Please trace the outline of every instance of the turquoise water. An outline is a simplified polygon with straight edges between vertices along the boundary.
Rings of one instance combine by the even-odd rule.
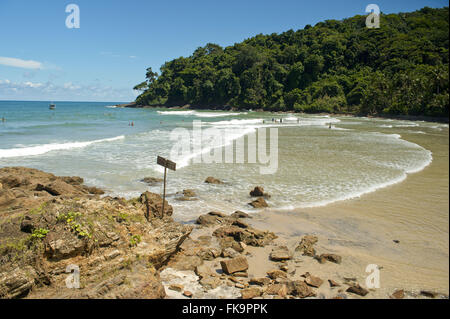
[[[161,168],[156,165],[156,155],[171,157],[171,151],[177,141],[170,138],[174,129],[185,129],[192,133],[192,122],[201,120],[203,128],[212,128],[224,134],[219,145],[232,145],[238,139],[252,146],[252,140],[247,137],[259,128],[277,129],[278,135],[277,171],[273,174],[263,175],[260,171],[261,163],[193,163],[191,158],[199,158],[223,148],[204,143],[201,150],[193,155],[174,158],[178,166],[177,171],[168,173],[168,199],[175,207],[175,218],[188,221],[212,209],[231,212],[237,209],[253,211],[247,204],[250,200],[248,193],[253,186],[262,185],[272,196],[269,202],[271,209],[288,209],[325,205],[335,201],[349,199],[404,180],[408,174],[421,170],[432,161],[432,153],[418,145],[401,139],[401,133],[438,134],[449,125],[430,123],[347,117],[333,117],[317,115],[273,114],[254,112],[233,112],[187,111],[160,109],[131,109],[113,108],[114,103],[73,102],[56,102],[56,110],[48,110],[49,102],[34,102],[0,101],[0,118],[4,117],[6,121],[0,124],[0,166],[24,166],[37,168],[59,175],[75,175],[83,177],[88,184],[105,188],[110,194],[128,197],[138,196],[144,190],[161,192],[161,186],[149,187],[138,180],[148,176],[161,177]],[[187,188],[194,189],[198,192],[198,201],[186,202],[177,201],[177,193]],[[225,181],[225,185],[209,185],[202,182],[208,176],[214,176]],[[283,123],[272,123],[272,118],[283,118]]]

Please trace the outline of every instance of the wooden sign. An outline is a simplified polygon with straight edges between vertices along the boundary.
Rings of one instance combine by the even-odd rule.
[[[163,219],[164,215],[165,198],[166,190],[166,176],[167,168],[172,169],[170,170],[176,171],[176,163],[160,156],[157,156],[157,164],[163,166],[164,168],[164,185],[163,194],[162,207],[161,216]]]
[[[157,159],[157,164],[162,166],[166,168],[168,168],[174,171],[176,171],[176,163],[167,159],[164,158],[160,156],[158,156]]]

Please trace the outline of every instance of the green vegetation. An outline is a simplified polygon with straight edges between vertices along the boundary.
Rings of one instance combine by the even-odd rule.
[[[79,222],[79,218],[83,215],[79,212],[75,212],[71,211],[66,214],[58,216],[58,220],[61,221],[65,221],[73,232],[75,232],[79,237],[83,237],[92,238],[92,234]]]
[[[340,21],[327,20],[297,31],[290,30],[281,34],[259,35],[225,48],[211,43],[199,48],[189,58],[181,57],[165,63],[161,68],[161,76],[148,67],[145,81],[135,86],[136,90],[142,91],[135,101],[138,105],[180,106],[188,104],[196,108],[210,108],[263,109],[269,111],[281,111],[345,113],[373,115],[378,114],[448,116],[449,96],[449,8],[434,9],[425,7],[417,12],[381,15],[379,29],[368,29],[365,25],[366,16],[357,16]]]
[[[139,235],[132,235],[130,239],[130,246],[133,247],[138,245],[141,241],[141,236]]]
[[[42,228],[37,229],[33,230],[33,232],[31,236],[32,239],[41,239],[45,238],[49,230]]]

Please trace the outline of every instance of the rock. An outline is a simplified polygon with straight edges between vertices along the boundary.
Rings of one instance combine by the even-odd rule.
[[[232,225],[235,226],[242,228],[249,228],[249,225],[246,223],[239,220],[236,220],[232,222]]]
[[[253,298],[261,296],[262,293],[260,289],[256,287],[251,287],[249,288],[243,289],[241,292],[241,298],[244,299],[253,299]]]
[[[230,215],[230,217],[235,218],[253,218],[250,215],[244,212],[240,211],[236,211]]]
[[[368,290],[362,287],[358,284],[355,284],[351,286],[345,291],[348,292],[362,296],[364,296],[368,294],[369,292]]]
[[[220,249],[212,248],[202,248],[197,254],[198,256],[204,260],[206,260],[210,261],[220,256],[221,254],[222,253],[218,250]]]
[[[274,248],[270,254],[269,258],[274,261],[279,261],[288,260],[292,259],[292,256],[287,246],[278,246]]]
[[[232,237],[236,242],[242,242],[248,245],[258,247],[262,247],[269,243],[277,237],[275,234],[267,231],[261,231],[250,227],[245,229],[235,226],[225,226],[217,229],[213,232],[213,236],[220,238]]]
[[[255,197],[256,197],[264,196],[264,188],[259,186],[257,186],[251,191],[250,192],[250,196]]]
[[[205,181],[204,181],[205,183],[216,184],[222,184],[224,183],[220,180],[213,177],[207,177]]]
[[[246,258],[242,256],[241,256],[227,260],[224,260],[220,262],[222,269],[225,273],[230,275],[231,274],[238,272],[245,271],[249,268],[248,263]]]
[[[201,279],[200,279],[199,283],[204,287],[208,289],[214,289],[221,285],[221,282],[219,278],[215,277],[205,277]]]
[[[287,296],[288,292],[286,284],[273,284],[269,286],[265,292],[266,294],[271,295],[277,295],[283,298],[284,298]]]
[[[92,187],[84,186],[83,188],[89,192],[90,194],[97,195],[101,195],[105,194],[105,190],[104,192],[103,190],[96,187]]]
[[[305,283],[310,286],[317,288],[318,288],[323,284],[323,280],[318,277],[309,274],[309,273],[305,273],[307,274],[303,275],[305,278]]]
[[[10,205],[15,201],[16,197],[13,192],[7,189],[2,189],[4,190],[0,190],[0,207],[5,207]]]
[[[185,291],[184,290],[183,295],[189,298],[192,298],[193,295],[192,292],[188,291]]]
[[[421,290],[423,291],[420,291],[420,294],[426,297],[431,298],[436,298],[439,294],[435,292],[425,290]]]
[[[70,185],[77,186],[83,184],[84,182],[83,178],[76,176],[62,176],[61,179],[68,184],[72,184]]]
[[[252,285],[264,286],[270,284],[271,282],[271,280],[269,278],[265,277],[261,277],[259,278],[253,278],[249,280],[249,284]]]
[[[239,256],[239,253],[235,250],[232,248],[225,248],[222,252],[222,257],[227,258],[234,258]]]
[[[393,240],[394,243],[399,244],[401,242],[398,240]]]
[[[45,185],[39,184],[35,187],[37,191],[41,191],[43,190],[47,192],[53,196],[57,196],[64,195],[68,196],[76,194],[80,194],[80,191],[78,190],[73,186],[64,182],[61,180],[56,180],[52,182]]]
[[[404,291],[402,288],[401,290],[397,290],[392,294],[390,298],[393,299],[403,299],[405,295]]]
[[[297,281],[291,281],[286,283],[288,294],[302,298],[311,297],[315,296],[315,294],[312,290],[305,282],[300,280],[295,280]]]
[[[328,280],[330,287],[340,287],[340,283],[339,285],[336,281],[330,279]]]
[[[304,236],[303,236],[299,244],[296,248],[295,251],[302,253],[304,255],[313,257],[314,255],[315,257],[315,250],[313,246],[316,242],[317,244],[318,239],[316,236],[310,235],[306,235]]]
[[[249,203],[253,208],[261,208],[268,207],[268,205],[266,201],[261,197],[259,197],[259,198]]]
[[[34,285],[35,280],[37,277],[35,271],[31,267],[27,267],[24,269],[15,269],[0,276],[0,298],[18,298],[26,296],[30,291]]]
[[[161,212],[162,210],[162,197],[158,194],[152,193],[148,191],[140,195],[140,202],[145,205],[145,209],[144,214],[148,221],[153,218],[162,218]],[[173,209],[171,205],[170,206],[166,200],[164,202],[164,216],[171,216],[173,213]]]
[[[212,276],[217,276],[217,273],[210,267],[204,264],[200,265],[195,268],[195,274],[201,278],[206,278]]]
[[[142,179],[139,181],[147,184],[151,186],[153,186],[163,182],[163,180],[162,178],[150,177],[146,177]]]
[[[186,197],[195,197],[196,195],[195,191],[191,189],[187,189],[183,190],[183,195]]]
[[[319,261],[319,262],[323,263],[324,260],[327,260],[334,263],[340,264],[342,261],[342,257],[338,255],[334,254],[322,254],[318,257]]]
[[[196,223],[204,226],[211,226],[225,224],[231,223],[230,222],[225,214],[218,212],[208,212],[210,213],[204,215],[200,215],[197,220]]]
[[[281,270],[275,269],[267,272],[267,275],[272,279],[283,278],[287,278],[287,274]]]
[[[239,271],[234,273],[233,272],[233,276],[237,277],[241,277],[246,278],[248,277],[248,273],[245,271]]]
[[[170,285],[168,289],[179,292],[183,291],[184,287],[183,285],[179,284],[174,284]]]

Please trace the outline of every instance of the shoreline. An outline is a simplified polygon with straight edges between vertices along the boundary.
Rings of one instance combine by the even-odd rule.
[[[342,113],[305,113],[292,111],[278,112],[273,112],[265,111],[261,109],[256,109],[252,111],[261,112],[272,114],[293,114],[321,115],[339,116],[358,117],[363,117],[379,119],[393,119],[397,120],[418,121],[422,121],[436,123],[440,123],[449,124],[449,117],[434,117],[418,115],[393,115],[385,114],[373,116],[373,115],[356,114]],[[132,108],[155,109],[160,108],[178,110],[190,110],[213,111],[248,111],[252,109],[239,109],[231,107],[207,108],[193,107],[189,105],[181,106],[163,106],[165,105],[146,106],[138,105],[133,102],[130,103],[114,105],[118,108]]]

